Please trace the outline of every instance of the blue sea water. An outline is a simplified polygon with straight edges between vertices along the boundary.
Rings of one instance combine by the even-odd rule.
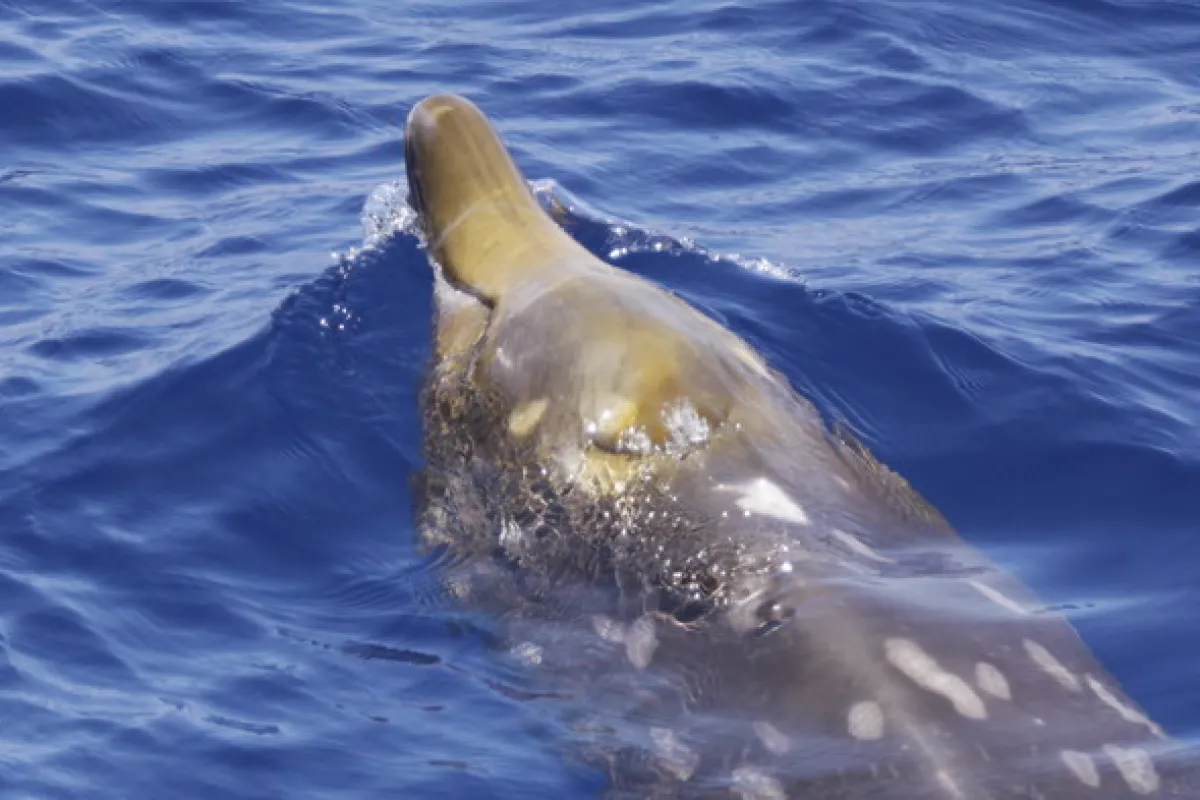
[[[390,3],[376,0],[0,0],[0,796],[29,798],[592,797],[604,789],[601,775],[561,757],[562,722],[485,615],[459,605],[415,540],[409,477],[421,461],[416,396],[429,349],[430,269],[404,210],[402,124],[410,105],[435,90],[466,93],[489,113],[540,192],[569,205],[568,227],[599,255],[669,286],[752,341],[832,418],[843,418],[975,543],[1068,617],[1133,696],[1175,736],[1200,739],[1200,48],[1200,5],[1182,0],[1014,0],[1000,4],[902,0]]]

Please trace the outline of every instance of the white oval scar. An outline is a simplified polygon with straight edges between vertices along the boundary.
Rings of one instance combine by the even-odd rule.
[[[850,550],[856,554],[878,562],[889,563],[894,563],[894,559],[886,557],[881,555],[868,545],[856,537],[840,529],[832,529],[831,534]]]
[[[771,723],[764,721],[756,721],[753,726],[755,733],[766,748],[775,755],[782,755],[791,750],[791,743],[789,738]]]
[[[1086,674],[1085,679],[1088,685],[1100,700],[1118,713],[1122,718],[1130,723],[1144,725],[1160,738],[1166,738],[1161,726],[1151,720],[1143,713],[1122,701],[1097,679],[1092,674]]]
[[[1028,615],[1029,611],[1022,605],[993,587],[976,580],[969,580],[966,582],[975,589],[982,595],[997,605],[1007,610],[1020,615]]]
[[[1139,794],[1149,794],[1156,791],[1161,784],[1157,771],[1149,754],[1141,748],[1125,748],[1112,744],[1102,746],[1103,752],[1110,757],[1131,790]]]
[[[985,704],[966,681],[940,667],[936,661],[911,640],[903,638],[888,638],[885,643],[886,658],[893,666],[919,686],[931,692],[941,695],[951,702],[957,712],[962,716],[974,719],[984,719],[988,716]]]
[[[1083,752],[1071,750],[1063,750],[1059,753],[1061,759],[1074,776],[1083,784],[1092,788],[1099,788],[1101,781],[1100,774],[1091,756]]]
[[[741,496],[736,499],[735,503],[745,514],[757,514],[799,524],[809,524],[809,518],[805,510],[788,495],[775,483],[765,478],[759,478],[743,484],[731,486],[718,485],[718,489],[728,489],[741,492]]]
[[[731,775],[734,790],[742,800],[787,800],[787,796],[778,780],[756,767],[750,766],[743,766],[734,770]]]
[[[650,728],[650,735],[655,751],[661,764],[679,780],[686,781],[693,775],[699,762],[699,756],[689,747],[680,740],[673,730],[664,728]]]
[[[877,740],[882,737],[884,730],[884,719],[882,710],[878,703],[871,701],[861,701],[852,705],[848,712],[848,728],[851,735],[857,740]]]
[[[640,669],[648,666],[658,645],[653,618],[644,615],[629,626],[624,639],[627,657],[632,664]]]
[[[548,406],[548,401],[544,398],[527,402],[517,407],[509,416],[508,425],[509,432],[514,436],[522,439],[531,432],[541,419]]]
[[[626,634],[623,626],[614,620],[604,615],[596,615],[591,618],[593,628],[596,633],[601,639],[615,644],[619,644],[624,642]]]
[[[979,662],[976,666],[975,674],[976,682],[985,693],[1004,700],[1011,700],[1011,689],[1005,676],[996,666],[986,662]]]
[[[1069,670],[1042,645],[1029,639],[1024,639],[1023,644],[1027,653],[1037,666],[1049,675],[1064,688],[1077,692],[1081,690],[1079,679]]]

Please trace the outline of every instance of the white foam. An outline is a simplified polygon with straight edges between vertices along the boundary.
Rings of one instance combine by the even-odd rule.
[[[848,726],[850,734],[855,738],[861,740],[877,740],[883,736],[884,728],[884,718],[882,710],[878,703],[871,701],[863,701],[853,704],[850,708],[848,714]]]
[[[512,520],[504,520],[501,526],[501,530],[499,536],[499,543],[509,554],[518,555],[523,548],[524,536],[523,532],[519,524]]]
[[[594,207],[572,194],[551,178],[530,181],[530,187],[544,206],[555,205],[565,208],[572,214],[602,223],[609,228],[607,258],[613,261],[639,252],[665,252],[694,254],[711,262],[726,261],[750,272],[791,283],[801,283],[799,274],[795,271],[772,262],[765,258],[745,256],[738,253],[716,253],[699,245],[691,238],[684,236],[673,236],[645,229]]]
[[[691,402],[686,398],[672,405],[663,411],[663,421],[669,435],[668,450],[684,450],[702,444],[708,440],[711,432],[709,422],[702,417]]]
[[[544,652],[542,647],[532,642],[522,642],[513,648],[512,652],[518,659],[532,666],[538,666],[543,662]]]
[[[364,240],[361,247],[344,255],[351,258],[359,252],[377,248],[399,232],[422,237],[419,221],[419,215],[407,203],[408,189],[406,181],[395,181],[381,184],[375,188],[364,203],[361,220],[363,228]]]

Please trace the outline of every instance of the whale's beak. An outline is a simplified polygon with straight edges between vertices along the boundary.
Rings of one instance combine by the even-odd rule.
[[[422,217],[425,213],[425,205],[420,194],[420,183],[416,176],[416,169],[417,159],[413,147],[413,138],[406,133],[404,143],[406,170],[408,189],[407,204]]]
[[[512,286],[550,267],[587,255],[543,210],[492,125],[475,105],[461,96],[441,94],[421,100],[410,112],[405,129],[405,155],[410,204],[421,214],[431,254],[455,284],[486,301],[495,302]]]

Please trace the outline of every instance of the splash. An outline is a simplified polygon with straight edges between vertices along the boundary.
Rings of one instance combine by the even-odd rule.
[[[761,257],[750,257],[735,253],[717,253],[704,247],[687,237],[675,237],[661,232],[651,231],[597,209],[571,193],[552,179],[530,181],[531,188],[543,206],[554,216],[566,213],[576,217],[599,223],[608,228],[604,258],[612,263],[638,253],[661,253],[671,255],[695,255],[711,263],[726,262],[752,273],[790,282],[802,282],[800,275],[794,270]]]
[[[365,201],[362,215],[363,243],[355,252],[377,249],[398,233],[412,235],[424,240],[417,212],[409,204],[407,199],[408,191],[405,179],[382,184],[375,188]]]
[[[530,188],[541,205],[557,220],[567,216],[599,224],[606,228],[605,250],[600,256],[613,263],[632,255],[642,253],[660,253],[668,255],[695,255],[710,263],[726,262],[752,273],[789,282],[802,282],[801,276],[793,269],[760,257],[744,256],[738,253],[716,253],[685,237],[676,237],[660,232],[652,231],[598,209],[572,194],[553,179],[537,179],[529,182]],[[424,242],[423,232],[418,214],[407,202],[408,187],[404,179],[381,184],[374,189],[365,201],[362,213],[363,243],[331,255],[340,264],[352,263],[363,253],[377,250],[398,234],[413,236]]]

